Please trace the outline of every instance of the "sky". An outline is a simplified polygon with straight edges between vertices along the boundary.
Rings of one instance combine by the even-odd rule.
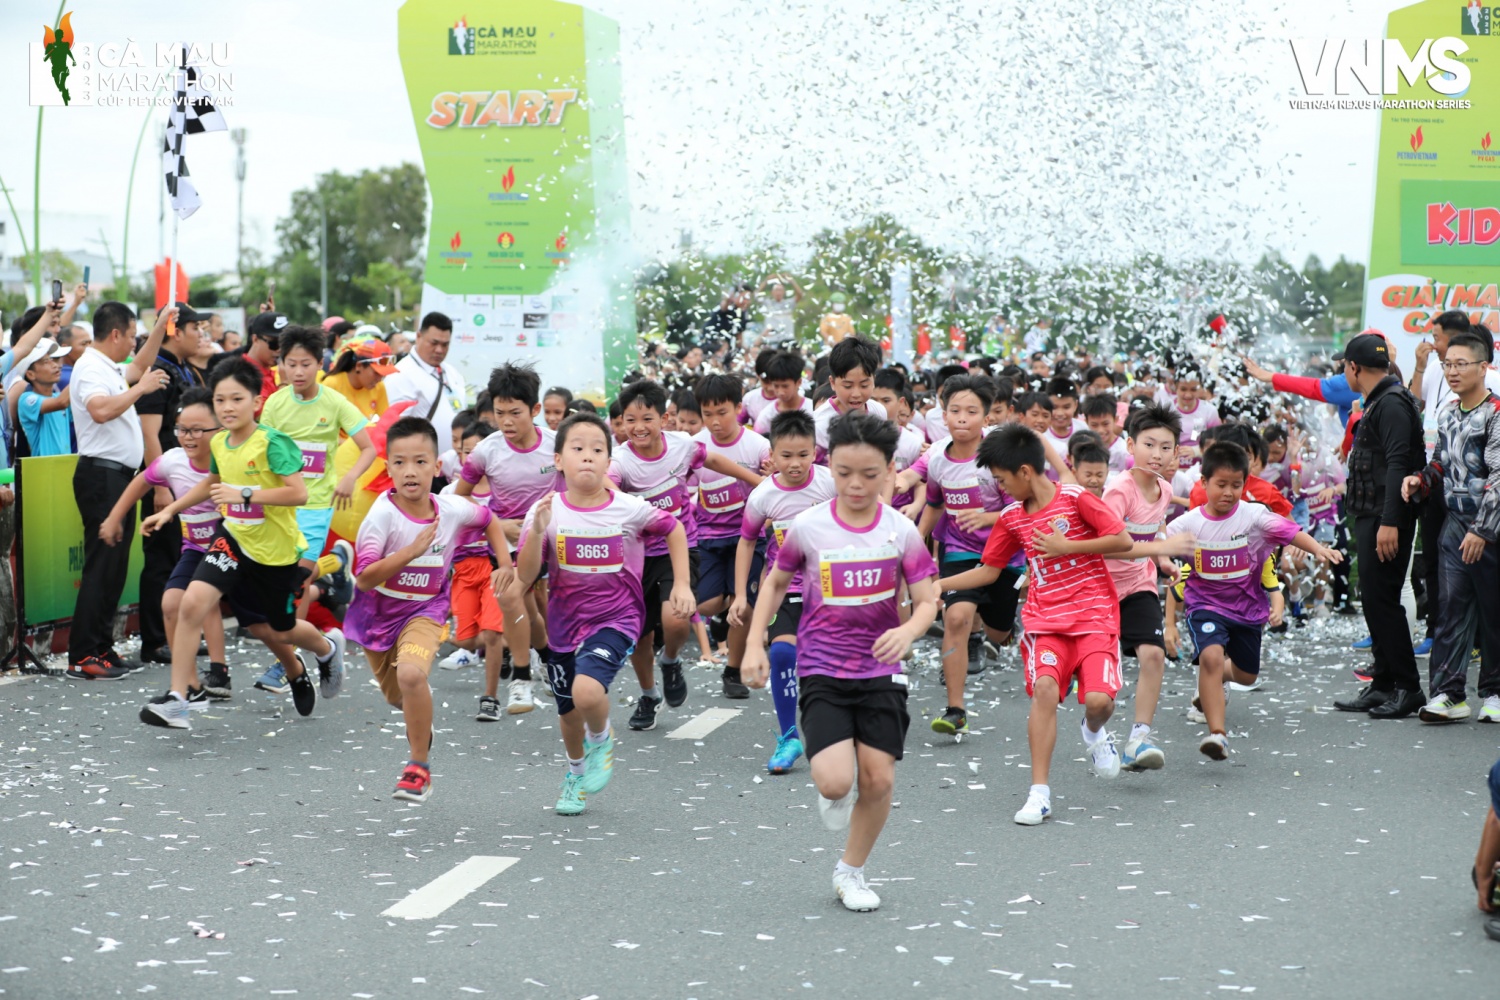
[[[1254,260],[1270,249],[1299,264],[1308,254],[1364,260],[1368,256],[1377,120],[1372,111],[1291,111],[1298,84],[1289,37],[1378,37],[1393,3],[1368,0],[1087,5],[1071,0],[852,0],[846,3],[764,3],[754,0],[600,0],[592,7],[619,20],[634,240],[643,261],[674,255],[685,232],[702,250],[729,251],[778,242],[795,256],[819,229],[853,224],[877,211],[888,212],[937,245],[995,256],[1020,255],[1040,263],[1127,259],[1138,253]],[[421,160],[396,48],[394,0],[265,0],[235,5],[76,0],[72,24],[80,39],[229,43],[233,104],[222,110],[231,127],[246,129],[245,240],[268,256],[291,193],[327,170],[352,171]],[[42,132],[42,210],[96,217],[119,256],[131,158],[145,115],[138,108],[48,108]],[[56,4],[9,0],[0,11],[0,171],[30,236],[36,110],[28,105],[28,44],[56,14]],[[224,132],[190,138],[187,161],[204,206],[180,227],[180,257],[191,274],[232,269],[235,255],[235,146]],[[156,256],[159,161],[149,132],[135,178],[128,261],[136,272]],[[455,3],[473,24],[507,4]]]

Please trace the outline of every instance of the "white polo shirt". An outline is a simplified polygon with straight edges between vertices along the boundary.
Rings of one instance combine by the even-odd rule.
[[[415,405],[406,411],[405,415],[425,418],[439,389],[438,370],[412,353],[397,363],[397,372],[385,379],[388,402],[393,405],[406,400],[415,400]],[[442,366],[443,393],[431,418],[441,449],[450,448],[452,420],[456,412],[467,405],[466,390],[463,376],[454,365],[446,363]]]
[[[128,391],[129,387],[122,367],[91,345],[75,363],[70,383],[73,421],[77,437],[79,455],[118,462],[134,469],[141,465],[144,455],[144,445],[140,421],[133,406],[113,419],[100,423],[94,420],[87,408],[88,401],[98,396],[116,395]]]

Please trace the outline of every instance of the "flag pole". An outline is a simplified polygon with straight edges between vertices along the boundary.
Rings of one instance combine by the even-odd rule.
[[[174,207],[171,252],[167,262],[169,275],[169,296],[165,308],[170,309],[174,307],[176,302],[176,280],[178,269],[178,239],[180,215]],[[187,48],[186,43],[182,43],[179,72],[173,110],[178,113],[185,115],[186,111],[186,68]],[[175,337],[175,318],[168,323],[166,336]]]

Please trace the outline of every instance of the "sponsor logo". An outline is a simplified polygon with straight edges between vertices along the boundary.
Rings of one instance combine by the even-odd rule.
[[[529,201],[529,193],[513,191],[516,183],[515,168],[512,164],[500,178],[501,192],[489,192],[489,201]]]

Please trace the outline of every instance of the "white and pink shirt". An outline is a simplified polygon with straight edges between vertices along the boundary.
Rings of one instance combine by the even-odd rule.
[[[1124,522],[1125,528],[1134,542],[1150,542],[1155,540],[1163,525],[1172,495],[1171,484],[1158,476],[1159,497],[1153,502],[1145,499],[1132,473],[1120,475],[1106,486],[1102,500]],[[1154,559],[1146,556],[1129,559],[1110,558],[1105,561],[1120,600],[1136,592],[1157,592],[1157,570]]]
[[[492,433],[475,446],[459,474],[467,483],[476,484],[483,477],[490,483],[489,508],[495,516],[508,520],[520,520],[535,502],[547,493],[566,488],[563,479],[555,467],[555,433],[546,427],[536,427],[537,440],[532,448],[524,451],[514,448],[501,432]]]
[[[917,466],[918,462],[923,462],[919,472],[925,477],[924,449],[927,443],[925,435],[909,424],[900,429],[901,435],[898,441],[894,457],[894,467],[897,474]],[[909,505],[915,497],[915,489],[892,497],[892,504],[899,509]]]
[[[1221,424],[1221,419],[1216,409],[1212,404],[1199,400],[1191,409],[1184,411],[1173,396],[1169,408],[1178,415],[1181,423],[1181,432],[1179,438],[1179,446],[1198,447],[1202,431]],[[1179,467],[1184,469],[1196,464],[1196,459],[1186,455],[1179,455]]]
[[[568,653],[604,628],[615,629],[632,641],[639,636],[644,620],[643,567],[649,542],[660,542],[665,548],[665,538],[679,522],[672,512],[625,492],[608,491],[609,500],[599,506],[583,508],[570,505],[561,491],[551,499],[551,514],[541,541],[548,574],[549,596],[547,622],[550,647],[557,652]],[[522,543],[534,528],[537,504],[527,514],[522,529]]]
[[[815,427],[815,441],[816,447],[815,460],[816,464],[826,464],[828,453],[828,430],[833,420],[842,415],[843,411],[838,408],[837,398],[830,398],[824,405],[816,409],[813,414]],[[887,413],[883,405],[871,398],[865,402],[865,411],[882,420],[888,419]]]
[[[739,421],[742,425],[753,426],[760,413],[769,408],[774,409],[776,398],[774,394],[767,396],[763,388],[757,388],[744,397],[739,416]]]
[[[704,540],[738,538],[742,513],[752,487],[741,480],[704,468],[697,474],[698,536]],[[770,451],[769,442],[757,432],[741,427],[734,442],[724,445],[718,444],[706,428],[693,436],[693,440],[703,444],[707,454],[722,455],[744,468],[758,474]]]
[[[923,429],[928,442],[933,443],[950,437],[946,423],[943,405],[939,404],[932,407],[925,415],[923,419]]]
[[[970,531],[960,527],[952,515],[967,510],[1001,511],[1011,500],[1000,488],[991,470],[980,466],[974,456],[960,461],[949,456],[953,441],[946,438],[933,444],[926,454],[926,496],[928,505],[942,508],[943,512],[934,530],[935,537],[944,544],[944,555],[966,553],[977,555],[983,551],[989,530]]]
[[[1324,458],[1320,458],[1312,463],[1305,463],[1299,477],[1302,496],[1306,499],[1309,518],[1313,521],[1332,524],[1337,522],[1336,510],[1337,496],[1331,497],[1323,502],[1318,497],[1326,489],[1335,488],[1346,483],[1346,474],[1342,465]]]
[[[751,491],[742,515],[739,537],[746,540],[755,540],[764,536],[768,538],[764,562],[767,567],[774,565],[779,550],[796,517],[812,507],[832,499],[835,495],[833,474],[825,467],[814,465],[803,485],[794,488],[783,485],[773,473]],[[792,580],[788,593],[800,598],[802,582],[800,572]]]
[[[773,420],[782,411],[774,404],[761,409],[754,419],[752,427],[755,432],[764,436],[768,436],[770,432],[770,427]],[[803,412],[811,414],[815,411],[812,401],[805,397],[801,397],[799,409]]]
[[[630,440],[614,449],[608,475],[609,479],[622,489],[638,497],[654,507],[672,514],[684,527],[689,547],[697,543],[697,506],[690,495],[691,476],[703,467],[707,451],[704,444],[681,432],[662,431],[663,450],[652,459],[641,455]],[[652,537],[647,541],[646,556],[666,555],[667,549],[664,538]]]
[[[463,533],[453,560],[455,565],[468,559],[477,557],[487,559],[492,555],[485,531],[487,524],[476,529],[472,528]],[[488,508],[491,497],[489,490],[482,493],[477,490],[466,499],[479,506]],[[441,490],[441,495],[454,495],[456,490],[456,482],[451,482]]]
[[[166,486],[175,497],[182,497],[201,482],[210,470],[196,468],[182,448],[178,447],[166,451],[151,462],[144,471],[145,480],[154,487]],[[179,513],[184,547],[200,551],[206,551],[221,520],[219,508],[211,501],[205,501]]]
[[[1252,625],[1262,625],[1269,619],[1269,600],[1260,582],[1263,562],[1274,549],[1291,541],[1301,530],[1295,522],[1276,514],[1262,504],[1241,501],[1224,517],[1215,517],[1206,506],[1195,508],[1175,520],[1168,530],[1169,536],[1190,532],[1196,539],[1191,572],[1184,589],[1184,606],[1189,613],[1199,609],[1213,611],[1231,620]]]
[[[881,662],[872,653],[874,642],[881,634],[900,625],[899,596],[901,586],[935,577],[938,571],[915,526],[891,506],[878,504],[874,521],[860,529],[841,521],[836,512],[837,499],[812,507],[795,519],[777,555],[776,568],[791,574],[804,573],[804,609],[797,635],[799,676],[821,675],[847,679],[873,678],[901,673],[901,661]]]
[[[1114,441],[1108,446],[1109,458],[1109,469],[1111,473],[1121,473],[1133,469],[1133,458],[1128,449],[1125,436],[1121,434],[1117,434]]]
[[[492,518],[491,510],[455,495],[432,495],[438,527],[433,544],[382,584],[368,591],[357,591],[345,618],[344,630],[349,639],[371,650],[390,650],[409,621],[422,616],[440,624],[447,623],[450,607],[450,579],[452,565],[462,545],[471,540],[473,529],[484,530]],[[353,573],[359,573],[372,564],[409,546],[432,521],[413,518],[396,506],[393,489],[378,497],[363,520],[356,540]]]

